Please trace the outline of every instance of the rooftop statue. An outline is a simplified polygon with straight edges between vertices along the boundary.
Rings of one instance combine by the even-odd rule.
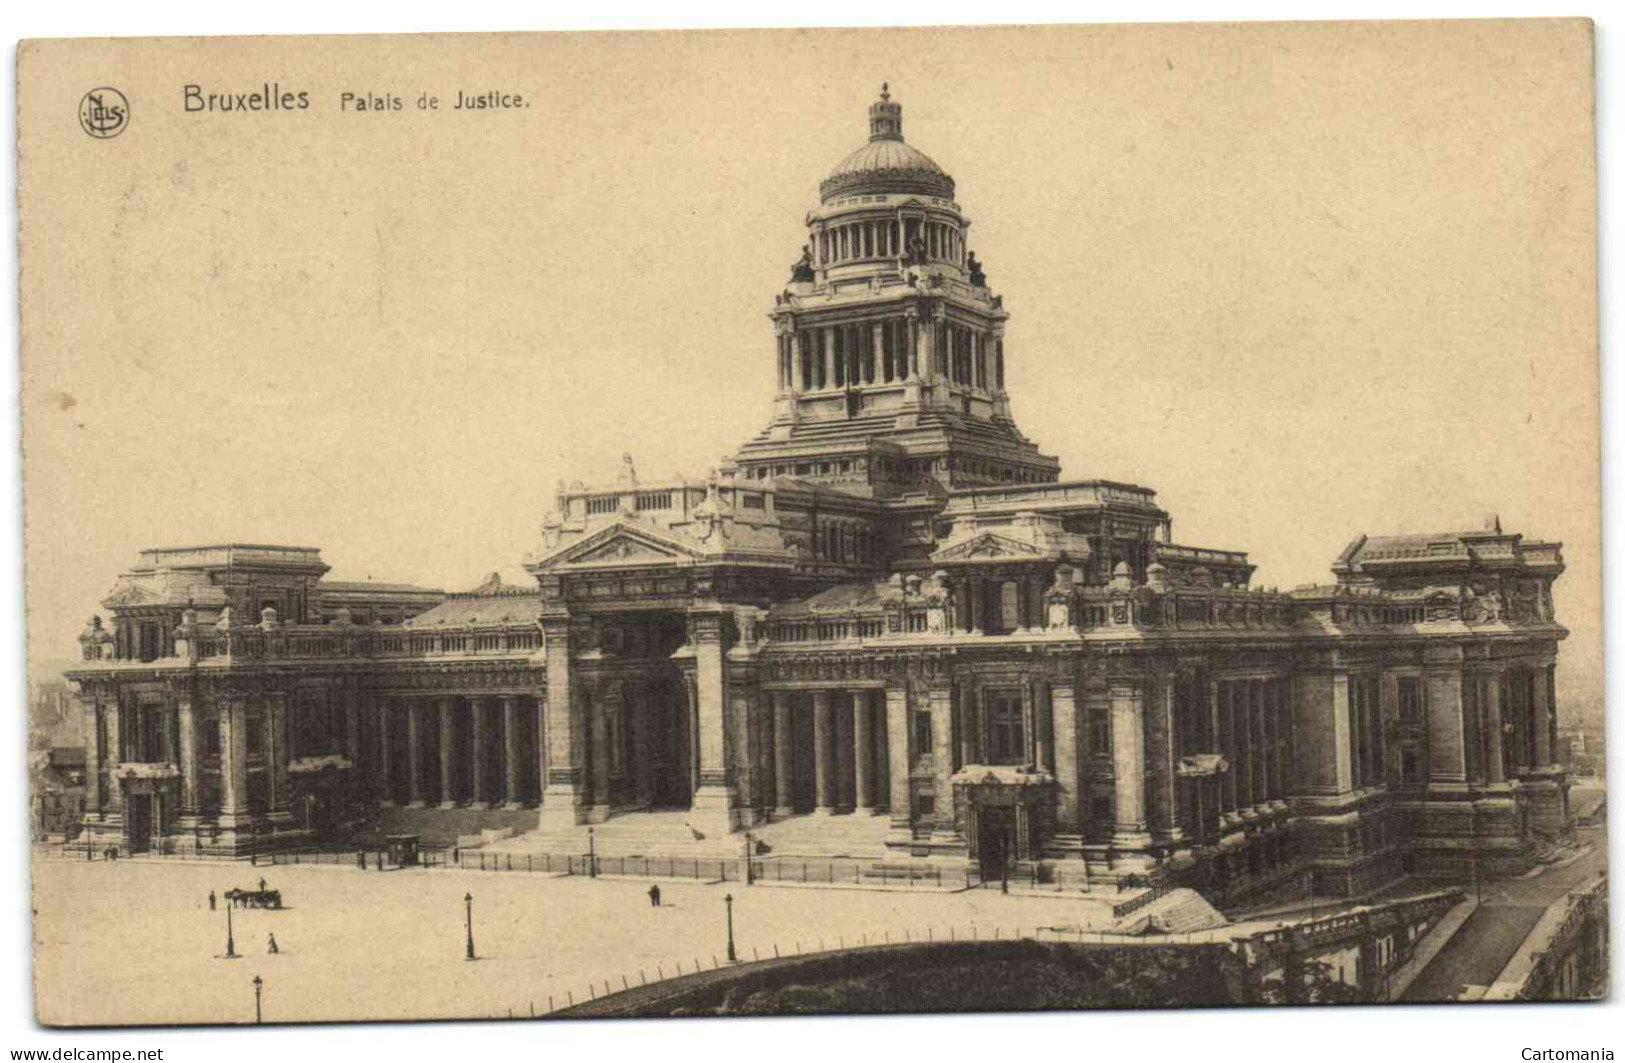
[[[967,257],[967,268],[969,275],[969,283],[974,287],[985,287],[987,283],[986,276],[981,263],[977,259],[974,252],[970,252]]]
[[[812,282],[815,278],[812,256],[809,245],[803,244],[800,260],[793,264],[790,279],[791,283],[806,282]]]

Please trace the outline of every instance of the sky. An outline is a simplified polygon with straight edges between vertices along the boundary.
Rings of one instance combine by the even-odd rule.
[[[611,480],[627,452],[643,476],[700,475],[768,422],[775,369],[770,309],[799,251],[820,178],[867,137],[867,109],[885,80],[903,107],[904,136],[954,175],[975,251],[1007,308],[1007,380],[1018,425],[1075,478],[1112,478],[1154,487],[1181,543],[1250,551],[1263,587],[1328,580],[1328,563],[1357,535],[1472,528],[1494,512],[1507,530],[1565,542],[1558,616],[1574,630],[1559,665],[1564,696],[1594,696],[1601,673],[1595,209],[1589,30],[1574,22],[653,34],[403,39],[364,55],[334,39],[156,48],[133,41],[22,56],[23,417],[29,655],[37,663],[76,656],[81,626],[142,548],[231,540],[319,546],[334,575],[468,589],[494,569],[517,581],[560,480]],[[182,86],[246,92],[268,81],[310,92],[308,113],[187,115]],[[56,113],[99,79],[117,79],[132,102],[131,128],[114,141],[94,141]],[[532,106],[497,113],[419,112],[418,95],[519,91]],[[341,112],[340,93],[400,95],[401,112]]]

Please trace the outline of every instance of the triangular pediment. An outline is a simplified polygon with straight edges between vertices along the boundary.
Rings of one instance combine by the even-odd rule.
[[[670,535],[617,522],[559,550],[541,562],[541,568],[617,566],[686,563],[703,557],[702,551]]]
[[[135,584],[128,584],[117,590],[102,602],[103,608],[111,608],[132,607],[155,603],[160,599],[157,594],[150,592]]]
[[[1030,558],[1039,556],[1039,550],[1031,544],[992,532],[983,532],[963,542],[947,546],[933,555],[932,561],[968,561],[984,559],[1015,558]]]

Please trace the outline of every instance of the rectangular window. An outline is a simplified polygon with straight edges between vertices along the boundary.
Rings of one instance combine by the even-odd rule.
[[[1398,707],[1400,722],[1408,724],[1418,724],[1422,721],[1420,683],[1418,677],[1401,677],[1398,681]]]
[[[140,752],[139,760],[146,763],[157,763],[171,759],[167,754],[167,742],[166,713],[163,707],[158,705],[145,705],[139,711],[141,727]]]
[[[916,754],[925,754],[933,751],[933,738],[931,714],[927,711],[916,711],[914,715],[914,746]]]
[[[1111,744],[1110,723],[1108,715],[1105,710],[1095,710],[1090,715],[1090,747],[1093,753],[1099,756],[1108,756],[1112,753]]]
[[[987,697],[987,723],[989,763],[1001,765],[1017,765],[1025,762],[1025,740],[1021,695],[1013,692],[988,692]]]

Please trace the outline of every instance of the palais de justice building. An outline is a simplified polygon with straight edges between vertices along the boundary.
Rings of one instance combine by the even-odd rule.
[[[1362,890],[1409,870],[1446,877],[1523,869],[1537,847],[1570,831],[1566,779],[1556,759],[1554,580],[1564,571],[1559,546],[1486,526],[1436,535],[1356,535],[1332,561],[1333,583],[1282,592],[1253,587],[1246,553],[1179,544],[1153,489],[1107,480],[1073,480],[1018,429],[1006,383],[1008,313],[975,258],[953,178],[903,138],[902,108],[885,93],[869,109],[867,139],[822,180],[802,256],[772,304],[762,366],[774,389],[770,422],[702,480],[642,481],[628,457],[615,484],[562,487],[526,565],[535,585],[449,593],[401,585],[332,582],[315,548],[237,544],[143,551],[83,634],[78,684],[88,744],[85,838],[95,845],[242,852],[337,837],[392,805],[531,809],[543,833],[659,808],[685,808],[695,829],[714,836],[796,816],[886,816],[891,855],[1037,865],[1063,882],[1164,866],[1260,871],[1289,858],[1311,866],[1323,891]]]

